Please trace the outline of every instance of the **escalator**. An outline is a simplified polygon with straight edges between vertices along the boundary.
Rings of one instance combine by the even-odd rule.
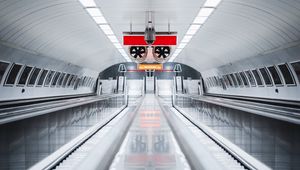
[[[147,94],[139,99],[122,111],[118,113],[104,124],[102,124],[91,133],[87,134],[84,140],[80,140],[75,144],[67,144],[65,150],[59,150],[34,166],[30,169],[80,169],[91,170],[95,169],[102,170],[138,170],[142,169],[151,170],[178,170],[201,169],[215,170],[216,169],[269,169],[268,167],[246,154],[242,158],[235,155],[228,147],[234,147],[234,146],[215,139],[210,131],[195,124],[182,114],[172,107],[170,98],[160,98],[152,94]]]

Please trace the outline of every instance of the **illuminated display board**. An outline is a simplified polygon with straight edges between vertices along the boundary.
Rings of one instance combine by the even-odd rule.
[[[138,64],[138,70],[163,70],[163,64]]]

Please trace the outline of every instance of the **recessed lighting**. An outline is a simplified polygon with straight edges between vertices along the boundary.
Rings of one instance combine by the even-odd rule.
[[[106,35],[113,35],[114,34],[112,30],[109,25],[99,25],[99,26]]]
[[[126,55],[127,55],[125,51],[119,51],[123,56]]]
[[[96,5],[94,1],[95,0],[79,0],[81,4],[85,7],[95,7]]]
[[[176,48],[175,53],[179,53],[183,50],[181,49],[177,49]]]
[[[173,56],[178,56],[180,54],[178,53],[173,53]]]
[[[204,24],[208,17],[196,17],[194,21],[192,22],[195,24]]]
[[[107,36],[109,40],[110,40],[127,62],[131,62],[131,60],[128,56],[124,49],[122,47],[118,40],[114,34],[112,29],[111,28],[107,23],[106,19],[105,18],[102,14],[99,8],[97,8],[97,6],[94,0],[79,0],[79,1],[86,10],[91,17],[92,17],[96,24],[100,25],[99,26],[102,30]]]
[[[197,32],[201,25],[191,25],[189,29],[186,34],[189,35],[193,35]]]
[[[187,33],[189,35],[193,35],[198,31],[196,30],[191,30],[189,29]]]
[[[124,49],[123,48],[119,48],[118,50],[122,56],[126,59],[127,62],[131,62],[132,61],[128,56]]]
[[[177,54],[173,54],[172,58],[169,60],[172,60],[179,55]]]
[[[106,36],[110,39],[110,41],[114,43],[118,42],[118,40],[115,35],[108,35],[110,36]]]
[[[220,0],[206,0],[206,1],[191,25],[186,33],[185,37],[183,38],[181,42],[172,55],[169,60],[169,62],[173,62],[187,44],[191,39],[192,37],[198,30],[206,21],[211,14],[212,14],[215,9],[219,4],[222,1]]]
[[[101,11],[97,8],[86,8],[87,11],[90,15],[91,16],[93,17],[102,16],[102,15]]]
[[[127,56],[126,52],[122,52],[118,51],[120,52],[122,56]]]
[[[98,17],[93,17],[93,18],[97,24],[107,24],[107,23],[106,19],[102,16],[96,16]]]
[[[204,5],[204,7],[217,7],[221,1],[222,0],[207,0]]]
[[[178,56],[173,54],[171,58],[170,57],[169,62],[173,62],[174,60],[174,59]]]
[[[181,42],[186,42],[186,43],[190,41],[193,36],[187,35],[185,35]]]
[[[173,62],[175,58],[179,55],[182,50],[181,48],[177,48],[174,53],[173,52],[171,59],[170,57],[169,62]]]
[[[190,27],[190,29],[196,30],[194,29],[199,29],[201,25],[196,24],[192,24]]]
[[[180,43],[178,47],[176,48],[180,49],[183,49],[187,44],[188,43]]]
[[[176,51],[172,54],[175,55],[177,56],[180,52],[176,52]]]
[[[210,15],[214,10],[214,8],[201,8],[198,14],[198,17],[206,17]]]
[[[119,49],[117,50],[121,53],[126,53],[124,49],[122,48],[123,49]]]
[[[119,49],[123,49],[120,43],[116,42],[118,43],[113,43],[116,48]]]

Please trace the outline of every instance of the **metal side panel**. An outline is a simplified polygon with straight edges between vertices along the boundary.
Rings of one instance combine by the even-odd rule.
[[[181,148],[186,155],[192,169],[199,169],[212,170],[225,169],[225,167],[220,164],[216,159],[208,150],[208,149],[198,143],[195,137],[192,132],[187,129],[188,128],[184,123],[183,121],[179,119],[169,110],[168,110],[162,106],[163,110],[163,111],[174,134]]]
[[[68,143],[63,146],[55,152],[50,155],[41,161],[30,168],[32,170],[50,169],[54,167],[63,159],[69,155],[67,154],[69,154],[86,140],[92,135],[96,133],[98,130],[104,126],[111,120],[121,112],[121,111],[126,112],[128,111],[128,109],[124,110],[124,106],[116,111],[104,120],[95,125],[84,132],[72,140]]]
[[[139,104],[134,110],[130,110],[126,115],[122,116],[118,122],[114,122],[110,127],[109,133],[106,135],[104,140],[100,140],[95,146],[89,154],[80,162],[76,168],[76,169],[81,170],[83,169],[88,170],[107,170],[109,167],[116,153],[119,149],[125,136],[136,113],[136,111],[139,107]]]
[[[186,112],[181,109],[177,107],[175,108],[185,117],[204,132],[208,136],[221,146],[227,150],[225,151],[231,152],[229,153],[235,157],[235,159],[236,159],[243,163],[247,168],[252,169],[266,170],[270,170],[271,168],[264,164],[247,153],[224,137],[217,133],[213,130],[205,125],[199,122],[194,122],[191,116],[189,116]],[[176,111],[173,107],[174,112],[176,112]]]

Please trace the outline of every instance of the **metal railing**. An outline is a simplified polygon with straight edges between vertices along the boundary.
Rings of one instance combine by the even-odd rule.
[[[249,113],[280,120],[288,122],[295,124],[300,124],[300,109],[296,107],[290,107],[282,106],[274,104],[269,104],[258,102],[241,100],[239,99],[231,99],[219,97],[202,96],[196,95],[190,95],[176,94],[174,100],[174,104],[183,108],[193,109],[188,111],[197,111],[206,112],[208,108],[210,110],[214,107],[221,107]]]
[[[213,105],[190,95],[177,94],[174,95],[173,106],[185,117],[202,131],[213,140],[220,146],[229,153],[237,160],[248,169],[270,169],[270,168],[240,148],[229,140],[217,133],[203,122],[201,120],[204,118],[199,117],[199,113],[205,114],[209,117],[215,117],[213,112],[217,109],[221,109],[222,106],[218,105],[217,100],[215,105]],[[220,121],[225,121],[224,119]]]
[[[26,160],[36,160],[34,161],[28,162],[20,160],[19,162],[12,157],[5,160],[10,161],[16,161],[16,164],[5,164],[5,169],[15,169],[14,165],[22,169],[28,169],[29,167],[55,152],[61,148],[66,144],[73,141],[72,147],[67,147],[63,153],[67,153],[69,152],[96,131],[106,125],[106,123],[115,117],[122,110],[126,107],[126,95],[122,94],[95,96],[63,100],[40,103],[23,106],[13,107],[1,109],[0,118],[1,116],[0,122],[4,124],[0,130],[2,136],[5,141],[2,141],[3,146],[1,151],[7,155],[13,153],[16,155],[26,155]],[[12,148],[11,144],[16,142],[8,136],[14,134],[15,139],[23,139],[23,142],[18,142]],[[36,150],[31,147],[35,145],[43,145],[43,150]],[[19,144],[23,146],[22,143],[26,143],[24,150],[18,150]],[[31,128],[39,129],[43,129],[43,134],[38,130],[33,132]],[[44,145],[44,139],[48,140],[50,145]],[[33,140],[27,136],[37,137]],[[44,150],[48,150],[46,154],[42,153]],[[17,129],[23,129],[22,131]],[[4,148],[10,148],[9,150]]]
[[[116,95],[111,95],[95,96],[70,99],[55,101],[46,102],[21,106],[5,108],[4,109],[0,109],[0,124],[3,124],[28,118],[59,111],[67,109],[81,106],[93,103],[99,103],[101,106],[103,102],[108,107],[120,107],[120,105],[127,105],[126,96],[123,94],[114,94]]]
[[[83,169],[107,169],[113,157],[117,151],[122,142],[138,108],[139,108],[139,105],[132,107],[126,107],[126,96],[121,95],[125,97],[121,99],[119,94],[118,97],[109,99],[98,104],[97,108],[103,108],[104,114],[108,114],[104,119],[88,129],[75,138],[47,157],[35,165],[29,168],[33,170],[44,169],[56,169],[65,168],[66,164],[73,162],[70,166],[74,166],[72,168]],[[88,148],[93,147],[98,148],[87,151],[85,149],[81,150],[81,148]],[[106,134],[100,137],[101,133]],[[74,156],[77,159],[73,160]],[[80,161],[80,164],[77,162]]]

